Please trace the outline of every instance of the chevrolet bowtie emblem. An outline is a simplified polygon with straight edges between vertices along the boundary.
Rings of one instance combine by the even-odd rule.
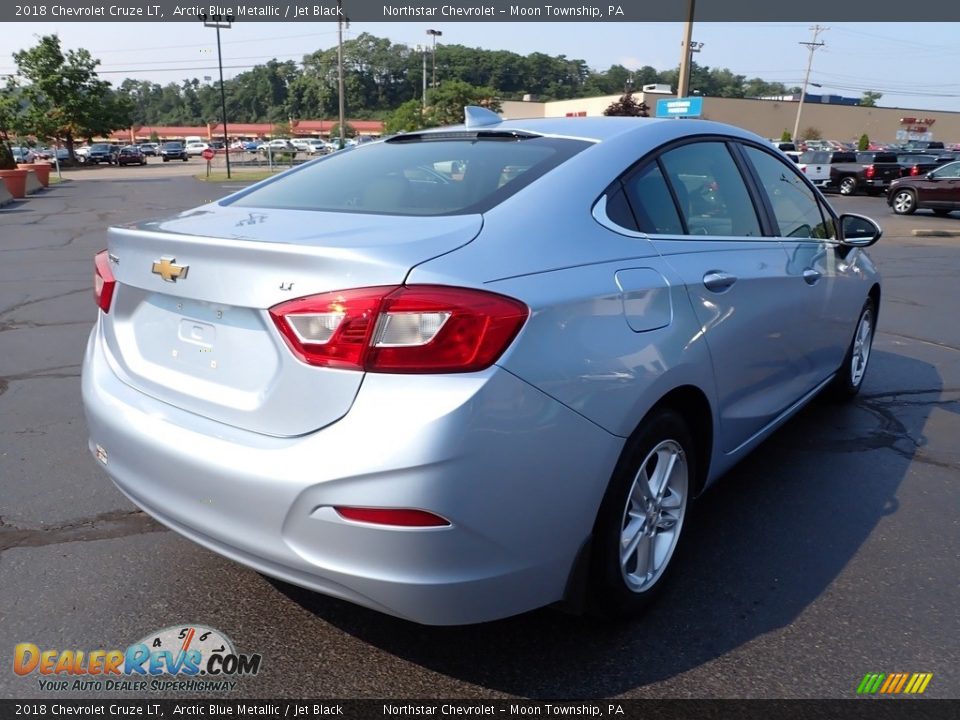
[[[172,257],[163,257],[158,261],[153,263],[152,268],[152,272],[161,276],[164,281],[171,282],[176,282],[177,279],[185,279],[188,272],[189,266],[185,265],[181,266],[175,264],[176,259]]]

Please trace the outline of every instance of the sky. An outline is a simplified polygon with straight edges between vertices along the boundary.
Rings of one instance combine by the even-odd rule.
[[[815,52],[810,80],[822,86],[809,88],[809,92],[859,97],[866,89],[884,93],[878,106],[960,112],[960,41],[960,23],[819,23],[829,28],[817,38],[826,44]],[[365,23],[353,22],[345,37],[366,32],[412,46],[428,43],[427,28],[443,31],[438,41],[527,54],[536,51],[585,60],[592,69],[603,70],[616,63],[632,69],[649,64],[661,71],[679,65],[682,23]],[[12,52],[34,45],[38,36],[56,32],[66,48],[85,48],[101,61],[100,76],[118,85],[126,77],[165,83],[217,75],[215,32],[199,23],[6,23],[0,38],[0,75],[15,72]],[[693,41],[704,45],[694,59],[698,64],[792,85],[802,85],[809,54],[801,43],[811,39],[814,20],[806,23],[701,23],[694,26]],[[273,58],[298,61],[307,53],[336,45],[336,23],[275,22],[269,23],[238,23],[221,35],[226,78]]]

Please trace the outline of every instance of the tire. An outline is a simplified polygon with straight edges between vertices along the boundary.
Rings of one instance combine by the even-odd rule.
[[[891,199],[890,203],[894,213],[900,215],[909,215],[914,213],[917,209],[916,196],[912,190],[904,189],[895,192]]]
[[[848,196],[852,196],[857,194],[858,186],[856,178],[852,176],[846,176],[841,179],[839,185],[839,191],[841,195]]]
[[[631,438],[614,472],[598,513],[593,534],[589,607],[594,613],[615,618],[633,617],[641,613],[656,596],[663,586],[679,543],[696,477],[696,455],[694,443],[686,421],[674,410],[661,408],[646,418]]]
[[[167,157],[163,157],[162,160],[164,163],[168,162],[169,159]]]
[[[867,370],[872,348],[872,344],[875,333],[877,314],[875,304],[872,298],[868,298],[861,311],[851,342],[831,387],[831,393],[837,400],[849,400],[858,394]]]

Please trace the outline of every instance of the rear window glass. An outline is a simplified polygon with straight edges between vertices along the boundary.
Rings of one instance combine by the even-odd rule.
[[[519,139],[504,136],[484,137],[472,134],[468,136],[401,136],[392,140],[329,155],[240,196],[229,204],[236,206],[362,213],[424,216],[484,212],[590,145],[586,141],[538,137]]]

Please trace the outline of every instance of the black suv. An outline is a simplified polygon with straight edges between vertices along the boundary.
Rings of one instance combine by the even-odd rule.
[[[121,146],[112,144],[98,143],[91,146],[86,158],[86,163],[91,164],[95,164],[106,163],[111,165],[117,162]]]
[[[160,153],[164,163],[170,160],[175,160],[179,159],[183,161],[188,161],[188,156],[184,144],[180,142],[175,141],[164,143],[161,148]]]

